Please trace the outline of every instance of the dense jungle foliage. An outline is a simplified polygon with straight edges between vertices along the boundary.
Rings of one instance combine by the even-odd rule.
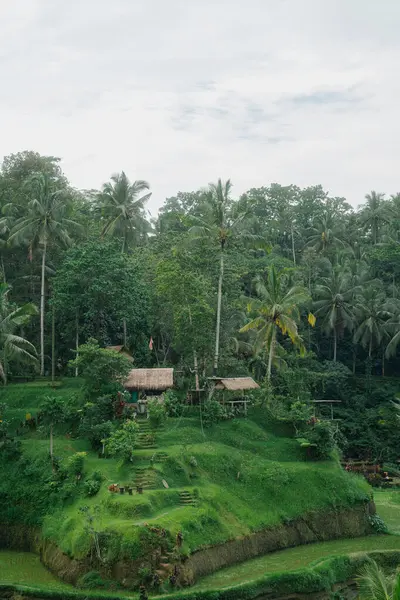
[[[312,400],[341,400],[335,407],[335,439],[347,455],[392,463],[397,460],[397,413],[396,404],[400,326],[400,196],[369,192],[356,210],[344,198],[330,197],[319,184],[305,189],[273,183],[235,197],[231,181],[219,181],[200,190],[180,192],[165,201],[156,218],[150,219],[145,206],[151,195],[149,182],[129,180],[124,172],[113,176],[100,190],[74,190],[61,170],[59,159],[28,151],[5,157],[0,171],[0,262],[3,282],[0,289],[0,374],[4,383],[39,374],[57,376],[73,373],[67,365],[75,356],[75,349],[92,337],[102,346],[122,344],[133,353],[135,366],[174,366],[180,388],[201,387],[206,377],[214,374],[232,376],[252,375],[262,386],[258,401],[268,404],[274,415],[296,422],[296,413],[310,409]]]

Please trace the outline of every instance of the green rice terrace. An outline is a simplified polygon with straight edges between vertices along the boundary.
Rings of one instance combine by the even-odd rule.
[[[49,428],[40,423],[40,405],[50,395],[69,405],[72,413],[86,411],[80,379],[66,379],[53,388],[45,381],[10,385],[1,391],[0,402],[7,404],[6,418],[14,440],[2,454],[0,490],[2,545],[5,549],[0,556],[0,581],[2,585],[30,586],[32,596],[36,588],[62,594],[77,593],[72,585],[93,590],[89,594],[134,594],[122,588],[137,589],[139,585],[147,587],[150,594],[170,594],[180,597],[243,585],[269,575],[304,568],[318,558],[374,551],[400,551],[400,539],[396,535],[372,535],[380,526],[369,507],[371,489],[364,478],[344,470],[336,458],[312,461],[284,422],[280,424],[261,408],[250,408],[247,415],[205,427],[199,406],[185,406],[180,415],[158,422],[138,416],[135,447],[129,460],[104,455],[104,439],[97,450],[93,450],[93,441],[83,435],[67,417],[53,423],[53,461],[49,461]],[[385,520],[391,534],[400,532],[400,501],[392,489],[375,493],[378,512]],[[182,592],[183,587],[195,584],[192,591]],[[307,543],[306,547],[288,547]]]

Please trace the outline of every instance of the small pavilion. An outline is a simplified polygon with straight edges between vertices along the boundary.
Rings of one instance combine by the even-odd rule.
[[[124,383],[124,388],[131,393],[131,403],[138,405],[138,413],[146,413],[146,406],[148,399],[154,399],[158,398],[159,402],[163,402],[163,398],[162,394],[168,389],[172,388],[174,384],[173,378],[174,368],[139,368],[131,370],[126,381]]]
[[[245,415],[247,414],[247,405],[249,401],[245,394],[246,391],[254,390],[260,387],[251,377],[237,377],[233,378],[219,377],[212,377],[208,378],[211,388],[211,394],[215,391],[222,391],[222,403],[227,404],[232,408],[243,406]],[[233,396],[229,394],[233,392]]]

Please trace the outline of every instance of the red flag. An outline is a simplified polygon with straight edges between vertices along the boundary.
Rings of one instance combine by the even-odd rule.
[[[149,343],[149,348],[152,352],[153,348],[153,339],[151,336]]]

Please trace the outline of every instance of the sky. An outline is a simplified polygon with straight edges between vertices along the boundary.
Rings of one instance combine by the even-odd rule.
[[[248,189],[273,182],[303,186],[321,184],[332,196],[343,196],[356,207],[371,189],[389,194],[399,192],[400,126],[399,110],[400,84],[400,0],[12,0],[0,0],[0,156],[28,149],[61,157],[63,168],[72,185],[82,189],[99,188],[113,173],[124,170],[131,179],[149,180],[153,194],[149,206],[153,215],[166,199],[180,191],[193,191],[219,178],[233,180],[235,197]]]

